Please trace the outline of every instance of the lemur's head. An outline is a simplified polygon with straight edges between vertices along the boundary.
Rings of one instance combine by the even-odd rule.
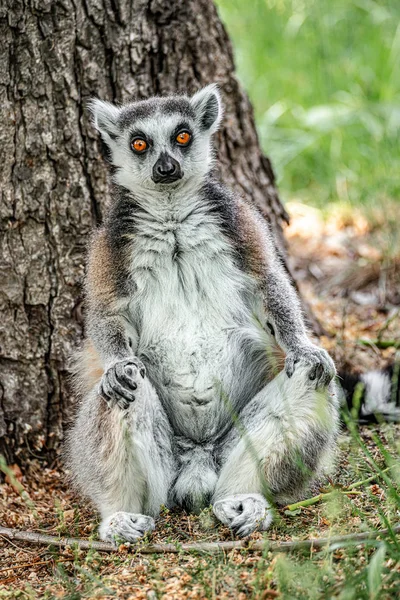
[[[211,136],[218,129],[222,116],[221,101],[217,86],[212,84],[196,93],[193,97],[173,96],[162,98],[153,98],[119,107],[97,99],[91,101],[90,108],[94,117],[94,123],[109,150],[109,159],[115,170],[114,178],[117,183],[133,191],[139,188],[152,189],[160,189],[181,186],[185,181],[202,178],[209,171],[213,156],[211,145]]]

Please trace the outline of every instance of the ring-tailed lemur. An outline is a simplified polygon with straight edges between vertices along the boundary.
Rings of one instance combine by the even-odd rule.
[[[241,536],[269,526],[273,515],[267,497],[282,503],[299,496],[332,456],[338,431],[339,399],[333,379],[336,369],[327,352],[312,344],[307,335],[298,299],[278,256],[267,223],[254,207],[222,186],[210,175],[214,158],[210,139],[220,124],[222,113],[220,96],[214,84],[189,97],[155,98],[118,107],[95,99],[91,105],[95,125],[107,147],[113,174],[114,197],[104,224],[93,236],[89,255],[86,290],[87,312],[87,340],[78,362],[76,380],[83,398],[68,444],[71,469],[81,490],[93,500],[101,514],[100,536],[107,541],[119,537],[131,542],[153,528],[161,505],[177,504],[196,511],[212,502],[215,516]],[[278,373],[283,351],[286,356],[283,369]]]

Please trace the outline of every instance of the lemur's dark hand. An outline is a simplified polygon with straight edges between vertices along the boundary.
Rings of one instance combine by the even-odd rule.
[[[295,371],[301,364],[309,369],[308,374],[309,379],[315,382],[316,387],[326,387],[336,374],[336,369],[333,361],[327,352],[323,349],[311,344],[303,346],[300,346],[295,350],[289,352],[286,357],[285,364],[285,370],[288,377],[291,377]]]
[[[103,375],[99,387],[99,395],[104,398],[110,407],[117,405],[122,409],[126,409],[135,399],[135,393],[141,381],[146,375],[146,371],[144,366],[140,360],[134,357],[114,362],[108,368]]]

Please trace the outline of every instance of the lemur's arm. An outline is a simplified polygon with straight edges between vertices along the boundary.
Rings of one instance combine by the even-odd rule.
[[[121,316],[105,311],[93,312],[92,316],[88,320],[88,334],[100,356],[105,367],[116,361],[125,359],[133,355],[133,351],[130,345],[128,337],[124,328],[123,319]]]
[[[87,334],[92,341],[103,363],[104,371],[98,390],[99,395],[104,398],[111,407],[117,404],[122,408],[126,408],[135,398],[138,374],[145,377],[145,368],[135,355],[137,348],[137,334],[132,325],[124,315],[124,310],[129,301],[128,287],[129,283],[123,267],[123,252],[116,255],[112,252],[106,230],[99,230],[93,238],[89,254],[86,294],[87,300]]]
[[[302,346],[310,344],[306,330],[299,300],[296,293],[288,279],[288,277],[278,259],[275,257],[273,263],[268,265],[264,284],[265,296],[265,303],[269,322],[270,322],[274,329],[277,341],[282,348],[287,352]]]
[[[278,343],[286,353],[285,369],[289,377],[294,373],[296,363],[302,361],[311,365],[309,376],[311,380],[316,380],[318,384],[325,385],[330,381],[335,374],[335,365],[326,351],[312,344],[308,337],[300,304],[299,299],[277,254],[271,242],[269,259],[267,263],[265,282],[265,301],[268,319],[272,326]]]
[[[92,241],[89,254],[86,290],[87,310],[87,333],[93,342],[105,367],[114,361],[130,357],[133,353],[131,341],[127,333],[127,323],[123,315],[124,299],[118,292],[117,280],[118,272],[118,265],[114,264],[112,255],[105,230],[99,230],[95,235]]]
[[[240,251],[247,268],[258,281],[263,295],[265,308],[267,315],[267,323],[272,326],[277,343],[286,353],[285,369],[289,377],[293,374],[297,362],[302,361],[310,365],[310,378],[324,385],[331,380],[335,373],[334,363],[326,351],[312,344],[308,337],[298,296],[278,255],[271,234],[264,219],[255,209],[245,202],[238,199],[236,203],[236,228],[235,237],[238,241]]]

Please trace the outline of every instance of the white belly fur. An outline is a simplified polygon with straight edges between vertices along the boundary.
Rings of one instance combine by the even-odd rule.
[[[231,248],[214,223],[204,222],[196,213],[182,223],[145,222],[146,235],[140,236],[142,220],[138,220],[139,231],[133,246],[133,276],[137,289],[134,299],[129,307],[129,320],[133,322],[138,333],[137,355],[142,359],[178,434],[199,441],[215,436],[231,422],[230,405],[237,408],[258,391],[260,383],[249,363],[253,358],[250,347],[256,352],[265,347],[265,334],[255,322],[260,318],[259,309],[251,299],[255,294],[255,282],[235,265]]]

